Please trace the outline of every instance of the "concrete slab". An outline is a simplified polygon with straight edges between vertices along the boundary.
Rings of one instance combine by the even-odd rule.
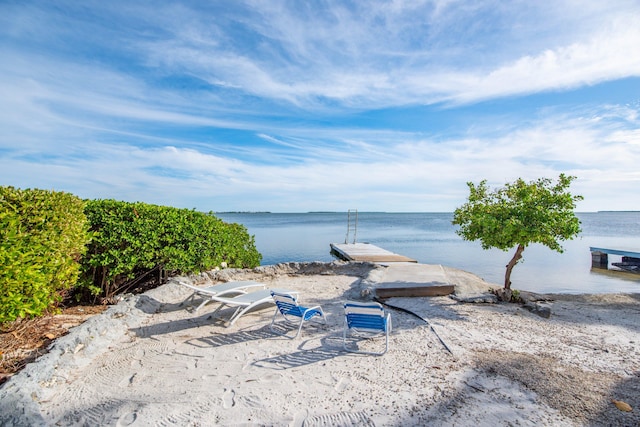
[[[419,263],[397,263],[389,264],[375,289],[376,296],[380,298],[403,297],[442,296],[452,294],[455,290],[454,285],[450,283],[444,268],[440,265],[420,264]]]

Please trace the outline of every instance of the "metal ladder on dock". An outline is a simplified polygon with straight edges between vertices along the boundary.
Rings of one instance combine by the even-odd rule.
[[[357,236],[357,231],[358,213],[357,209],[348,209],[347,226],[347,231],[345,239],[345,244],[349,244],[349,237],[352,232],[353,234],[353,239],[352,243],[355,244]]]

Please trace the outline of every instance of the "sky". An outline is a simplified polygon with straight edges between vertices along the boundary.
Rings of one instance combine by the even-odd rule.
[[[517,1],[490,0],[286,1],[275,0],[181,1],[57,1],[1,0],[0,5],[0,185],[70,192],[83,198],[134,201],[206,211],[256,211],[289,212],[325,211],[450,212],[468,200],[468,182],[486,181],[493,189],[518,179],[557,178],[560,173],[576,176],[570,191],[583,196],[577,211],[640,210],[640,3],[636,0],[591,0]]]

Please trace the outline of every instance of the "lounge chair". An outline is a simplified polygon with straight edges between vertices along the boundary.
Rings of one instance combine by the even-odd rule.
[[[212,297],[216,296],[221,297],[229,297],[237,295],[246,294],[248,289],[257,287],[266,288],[265,284],[260,283],[253,281],[233,281],[219,284],[203,288],[195,286],[179,281],[179,284],[192,290],[193,292],[188,298],[184,300],[182,304],[184,304],[198,296],[203,298],[203,300],[199,306],[193,311],[196,312],[206,304],[213,301]]]
[[[271,291],[271,295],[276,305],[276,309],[269,329],[274,333],[285,336],[292,339],[297,337],[300,333],[304,322],[312,320],[317,316],[321,318],[326,325],[327,321],[324,312],[320,306],[308,307],[300,306],[295,295],[288,293],[282,293]],[[286,332],[283,333],[276,330],[274,327],[278,313],[284,318],[285,322],[298,324],[298,329],[295,336],[289,337]]]
[[[345,315],[343,335],[343,346],[346,351],[357,353],[375,355],[383,355],[388,351],[389,335],[391,329],[391,318],[389,313],[385,313],[383,306],[376,302],[357,302],[349,301],[344,304]],[[385,336],[385,349],[381,352],[372,352],[350,349],[347,343],[347,334],[353,334],[363,336],[369,338],[384,334]]]
[[[217,302],[221,303],[212,314],[214,316],[223,308],[227,306],[236,307],[235,312],[231,315],[229,319],[225,320],[229,326],[233,325],[243,314],[260,306],[263,306],[268,304],[273,305],[274,301],[271,295],[272,290],[265,289],[252,292],[246,293],[233,297],[229,297],[211,296],[211,301]],[[290,293],[293,291],[281,290],[276,290],[279,292]]]

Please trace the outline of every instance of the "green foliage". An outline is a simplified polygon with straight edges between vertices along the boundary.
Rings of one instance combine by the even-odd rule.
[[[573,196],[567,190],[575,177],[566,176],[561,173],[558,183],[552,186],[552,180],[544,178],[528,183],[520,179],[497,190],[489,191],[484,180],[477,186],[469,182],[470,195],[467,203],[455,210],[453,224],[461,226],[457,233],[466,240],[480,240],[484,249],[495,247],[505,251],[521,243],[525,247],[531,243],[539,243],[559,252],[563,250],[559,241],[574,238],[580,231],[580,223],[573,211],[577,201],[582,200],[582,196]]]
[[[63,294],[75,287],[82,293],[109,297],[124,289],[135,280],[143,278],[155,270],[159,275],[172,272],[195,273],[223,265],[240,268],[251,268],[260,264],[261,256],[255,247],[254,237],[241,225],[225,223],[211,214],[141,203],[128,203],[109,200],[83,201],[75,196],[65,193],[40,190],[18,190],[11,187],[0,187],[0,323],[40,315],[61,300]]]
[[[484,179],[477,186],[472,183],[467,183],[470,193],[467,203],[455,210],[453,224],[461,226],[456,233],[466,240],[480,240],[483,250],[494,247],[504,251],[517,246],[516,254],[507,268],[507,275],[505,279],[505,288],[510,287],[509,277],[512,267],[520,260],[522,251],[531,243],[538,243],[558,252],[564,251],[559,242],[574,238],[580,231],[580,222],[574,213],[576,202],[582,200],[582,196],[574,196],[567,191],[575,177],[560,174],[558,182],[543,178],[527,183],[520,179],[504,187],[490,191]]]
[[[87,203],[86,214],[91,224],[91,229],[95,234],[86,257],[83,261],[84,271],[82,286],[93,293],[109,297],[123,290],[135,280],[153,270],[169,272],[192,273],[208,270],[223,265],[239,268],[251,268],[260,264],[261,256],[255,247],[254,239],[242,225],[225,223],[210,213],[206,214],[192,210],[159,206],[142,203],[130,203],[111,200],[94,200]]]
[[[0,323],[41,315],[45,311],[55,305],[61,298],[60,294],[74,286],[77,280],[80,266],[78,262],[85,250],[85,246],[89,239],[83,201],[75,196],[62,192],[39,190],[21,190],[10,187],[0,187]]]

